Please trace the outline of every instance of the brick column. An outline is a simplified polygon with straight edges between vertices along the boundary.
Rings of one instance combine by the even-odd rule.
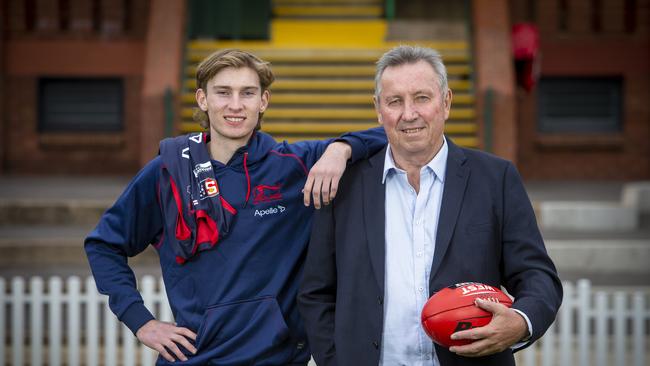
[[[474,57],[476,81],[477,109],[480,125],[485,128],[484,112],[486,92],[491,89],[494,93],[492,108],[493,113],[492,138],[492,152],[516,163],[517,153],[516,96],[514,70],[511,47],[511,27],[507,0],[495,0],[489,1],[473,0],[472,4],[474,39]]]
[[[182,61],[186,6],[185,1],[151,0],[150,5],[150,18],[146,38],[141,110],[140,133],[140,146],[139,161],[142,166],[154,157],[158,150],[159,141],[164,137],[164,106],[163,99],[165,91],[169,87],[176,95],[180,89],[180,76]]]
[[[4,91],[6,87],[5,84],[5,77],[6,73],[4,61],[5,59],[5,42],[4,37],[0,36],[0,175],[2,175],[5,169],[5,149],[7,145],[7,141],[5,141],[5,129],[4,106],[5,102]],[[9,26],[5,22],[5,17],[0,15],[0,35],[4,34]],[[0,0],[0,8],[4,11],[10,7],[3,0]]]

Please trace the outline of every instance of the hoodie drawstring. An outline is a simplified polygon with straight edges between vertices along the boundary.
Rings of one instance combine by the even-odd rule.
[[[245,202],[243,207],[247,207],[246,206],[249,200],[250,195],[251,185],[250,177],[247,165],[247,160],[248,152],[245,152],[244,155],[243,161],[244,169],[247,181],[247,190]]]

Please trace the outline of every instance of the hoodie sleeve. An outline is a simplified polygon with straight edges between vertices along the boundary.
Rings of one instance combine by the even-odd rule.
[[[308,170],[316,163],[330,143],[340,141],[348,143],[352,149],[352,155],[349,162],[352,163],[370,156],[384,148],[387,142],[385,132],[382,127],[377,127],[371,129],[360,131],[346,133],[337,138],[333,138],[324,140],[313,140],[303,141],[291,144],[285,143],[282,145],[284,150],[299,157],[305,164]]]
[[[157,197],[157,187],[160,169],[161,159],[157,157],[146,165],[130,183],[111,208],[104,213],[96,227],[85,240],[84,245],[90,266],[99,292],[109,296],[109,306],[116,315],[134,334],[142,325],[155,318],[144,305],[143,300],[137,289],[135,276],[127,262],[127,258],[134,256],[143,251],[162,234],[163,220]]]

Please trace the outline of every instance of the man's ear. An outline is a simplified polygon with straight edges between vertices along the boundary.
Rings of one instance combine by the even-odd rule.
[[[445,108],[448,110],[450,110],[453,96],[452,91],[453,90],[449,89],[448,88],[447,93],[445,96]]]
[[[377,121],[378,119],[379,124],[383,124],[382,117],[379,111],[379,102],[376,96],[373,96],[373,102],[377,116]]]
[[[267,88],[267,90],[264,90],[261,96],[261,102],[262,100],[260,107],[260,113],[264,113],[267,108],[269,104],[270,98],[270,92]]]
[[[208,108],[207,103],[207,97],[203,89],[200,88],[196,90],[195,96],[197,103],[199,107],[202,111],[207,112]]]
[[[444,103],[445,115],[445,120],[449,119],[451,105],[452,103],[452,97],[453,97],[451,89],[447,89],[447,93],[445,95],[443,103]]]

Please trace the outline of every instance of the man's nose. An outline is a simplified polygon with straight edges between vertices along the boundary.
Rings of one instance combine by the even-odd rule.
[[[228,107],[233,110],[240,110],[243,108],[243,104],[240,97],[239,96],[235,94],[236,95],[233,95],[229,102]]]
[[[404,109],[402,119],[406,121],[412,121],[418,118],[418,113],[413,102],[407,100],[404,104]]]

